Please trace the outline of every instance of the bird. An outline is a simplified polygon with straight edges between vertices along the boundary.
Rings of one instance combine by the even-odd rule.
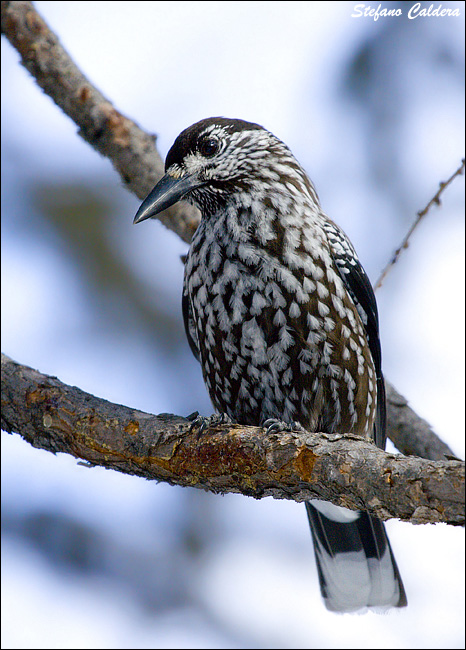
[[[217,416],[245,425],[264,426],[269,431],[303,429],[309,432],[352,433],[373,441],[379,448],[385,448],[386,410],[377,306],[372,286],[349,238],[340,227],[323,212],[314,185],[287,145],[261,125],[241,119],[211,116],[181,131],[165,158],[165,174],[143,201],[134,219],[135,224],[153,217],[183,198],[201,211],[201,220],[193,236],[185,262],[181,309],[190,348],[200,363],[205,384]],[[355,511],[315,498],[305,503],[313,541],[321,592],[326,609],[335,612],[380,612],[408,605],[403,583],[382,521],[364,511]]]

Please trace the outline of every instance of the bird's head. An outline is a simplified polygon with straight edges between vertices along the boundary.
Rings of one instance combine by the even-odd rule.
[[[286,145],[268,131],[257,124],[238,119],[217,117],[205,119],[185,129],[177,138],[167,155],[165,166],[165,174],[146,198],[137,212],[134,223],[153,217],[183,198],[197,205],[203,214],[213,212],[231,196],[239,192],[245,194],[256,191],[265,183],[276,187],[280,182],[293,180],[294,175],[302,176],[303,172]]]

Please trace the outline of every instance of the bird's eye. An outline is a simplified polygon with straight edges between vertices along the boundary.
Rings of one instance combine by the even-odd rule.
[[[204,157],[208,158],[213,157],[219,150],[220,146],[219,139],[212,137],[210,137],[203,140],[199,143],[199,151]]]

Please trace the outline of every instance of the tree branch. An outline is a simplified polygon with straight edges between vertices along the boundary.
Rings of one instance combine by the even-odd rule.
[[[156,137],[143,131],[138,125],[118,111],[82,73],[59,42],[58,38],[50,29],[31,3],[27,1],[1,1],[1,18],[2,32],[20,54],[22,64],[31,74],[42,89],[79,127],[79,135],[101,154],[109,158],[128,189],[141,199],[145,197],[164,173],[164,165],[155,145]],[[175,232],[185,241],[189,242],[199,222],[199,212],[195,207],[181,201],[158,216],[163,224]]]
[[[19,434],[34,446],[54,452],[65,452],[95,465],[175,485],[195,487],[218,493],[236,492],[257,498],[270,496],[301,501],[312,498],[320,498],[351,509],[364,509],[385,520],[394,517],[414,523],[444,522],[455,525],[464,524],[464,463],[457,461],[434,461],[385,453],[358,436],[350,435],[307,434],[292,432],[267,435],[263,428],[234,425],[212,426],[200,435],[190,429],[190,422],[183,417],[167,414],[155,416],[105,401],[13,361],[2,354],[2,428]]]
[[[434,432],[429,424],[412,410],[407,401],[389,382],[385,380],[387,405],[387,434],[399,451],[406,455],[413,455],[432,460],[456,459],[455,454]]]
[[[447,181],[439,183],[439,188],[436,193],[423,209],[417,212],[416,218],[399,246],[396,250],[391,259],[381,273],[374,286],[375,291],[381,287],[384,280],[391,269],[397,262],[403,250],[408,249],[410,237],[421,221],[427,214],[432,206],[441,204],[441,196],[444,191],[452,182],[454,178],[463,174],[465,166],[465,159],[462,159],[461,164],[455,172],[449,177]]]

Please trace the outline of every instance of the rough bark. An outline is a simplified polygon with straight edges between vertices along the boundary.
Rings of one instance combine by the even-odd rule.
[[[385,520],[394,517],[414,523],[435,523],[464,524],[464,463],[457,461],[436,461],[385,453],[363,439],[353,435],[334,435],[285,432],[269,435],[262,428],[225,424],[210,427],[200,435],[197,429],[190,430],[190,422],[185,418],[169,414],[152,415],[105,401],[13,361],[2,354],[2,428],[19,434],[34,446],[54,452],[68,453],[91,464],[172,484],[200,488],[217,493],[235,492],[258,498],[270,496],[301,501],[311,498],[321,498],[352,509],[364,509]]]

